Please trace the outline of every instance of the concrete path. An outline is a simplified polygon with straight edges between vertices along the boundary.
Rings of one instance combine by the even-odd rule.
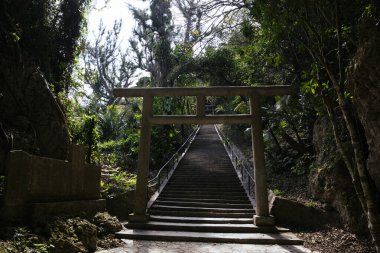
[[[318,253],[315,251],[311,251],[302,246],[298,246],[292,245],[288,246],[272,245],[237,244],[211,243],[180,242],[145,241],[129,240],[122,240],[127,244],[123,247],[107,250],[97,251],[97,253]]]

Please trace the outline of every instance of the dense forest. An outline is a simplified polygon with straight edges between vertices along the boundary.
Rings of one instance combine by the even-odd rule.
[[[266,166],[273,171],[306,177],[308,192],[314,199],[326,203],[338,212],[346,229],[357,234],[369,234],[379,253],[380,249],[379,191],[380,187],[380,136],[378,130],[380,126],[380,13],[378,1],[348,0],[277,1],[249,0],[149,0],[149,9],[140,9],[130,6],[135,22],[133,33],[126,46],[120,43],[121,26],[128,25],[116,20],[111,30],[100,24],[94,40],[86,39],[86,17],[92,6],[91,0],[39,0],[33,1],[1,0],[0,8],[0,195],[4,188],[6,159],[9,151],[20,149],[36,155],[66,160],[70,151],[70,142],[86,146],[86,162],[102,165],[104,171],[112,171],[114,176],[102,182],[102,192],[105,197],[133,187],[136,172],[142,102],[141,98],[121,99],[113,97],[112,89],[116,87],[172,87],[290,85],[298,90],[297,95],[269,98],[261,101],[264,126],[264,139],[266,147]],[[182,125],[154,126],[152,134],[151,160],[152,176],[186,139],[194,126]],[[194,114],[195,99],[191,97],[154,99],[154,114]],[[217,114],[249,113],[248,97],[207,97],[207,103],[213,105]],[[245,133],[243,139],[250,140],[245,125],[230,126],[232,133]],[[177,21],[174,16],[181,16],[181,22]]]

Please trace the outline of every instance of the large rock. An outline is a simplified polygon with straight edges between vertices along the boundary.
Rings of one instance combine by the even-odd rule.
[[[358,48],[356,55],[353,60],[349,73],[349,80],[351,92],[353,95],[354,104],[361,122],[363,126],[368,147],[368,152],[367,167],[370,175],[375,183],[378,190],[380,189],[380,151],[380,109],[380,39],[380,29],[376,25],[374,29],[368,29],[369,36],[365,38]]]
[[[97,227],[93,224],[84,219],[76,218],[66,219],[61,219],[56,221],[50,225],[50,236],[49,243],[54,246],[49,252],[56,253],[54,252],[60,253],[89,252],[93,252],[96,250],[97,234]]]
[[[350,231],[357,233],[364,233],[367,231],[365,218],[362,211],[360,204],[353,186],[351,178],[338,150],[335,143],[331,124],[326,116],[318,119],[315,123],[313,133],[313,140],[316,152],[316,159],[314,169],[311,171],[309,181],[309,190],[314,197],[321,199],[329,205],[335,208],[340,215],[343,223]]]
[[[313,204],[307,205],[303,204],[296,201],[277,196],[273,196],[273,198],[270,202],[270,214],[274,216],[276,224],[286,226],[306,228],[314,228],[312,229],[320,228],[336,223],[337,219],[336,220],[337,213],[332,210],[327,211],[320,208],[317,208],[311,205]]]
[[[106,212],[102,212],[104,213],[98,213],[94,216],[93,221],[94,224],[98,226],[98,233],[101,234],[112,234],[122,230],[123,226],[122,225],[117,218],[112,216],[108,213]]]
[[[133,212],[134,207],[135,191],[130,191],[116,196],[110,197],[109,196],[106,200],[107,210],[110,214],[115,216],[120,220],[126,220],[128,219],[128,215]]]
[[[5,159],[9,150],[21,149],[30,153],[63,160],[67,159],[69,138],[65,116],[57,100],[51,92],[43,75],[30,64],[27,68],[18,63],[14,65],[4,63],[0,58],[0,65],[2,68],[0,75],[0,175],[4,173]]]

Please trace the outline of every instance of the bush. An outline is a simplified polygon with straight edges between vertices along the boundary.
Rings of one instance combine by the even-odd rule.
[[[101,181],[101,198],[105,198],[122,194],[126,192],[131,191],[135,189],[136,181],[136,175],[134,174],[123,171],[120,171],[120,169],[117,169],[117,173],[116,173],[112,175],[108,178]]]

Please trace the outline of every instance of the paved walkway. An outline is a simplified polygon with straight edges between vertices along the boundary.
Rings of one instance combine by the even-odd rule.
[[[96,251],[99,253],[318,253],[315,251],[313,252],[302,246],[293,246],[265,245],[243,244],[233,244],[211,243],[178,242],[149,241],[123,240],[126,244],[125,246],[109,250]]]

